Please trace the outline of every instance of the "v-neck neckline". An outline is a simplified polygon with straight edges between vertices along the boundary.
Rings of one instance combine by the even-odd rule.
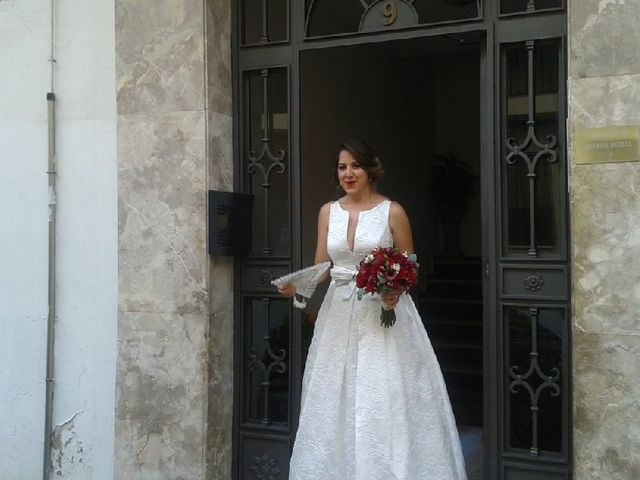
[[[373,211],[389,200],[385,198],[373,207],[369,209],[359,211],[353,213],[357,213],[357,218],[356,223],[354,227],[353,238],[353,249],[349,244],[349,223],[351,216],[351,212],[346,209],[341,205],[339,201],[336,201],[338,208],[346,214],[347,218],[347,226],[345,240],[348,251],[352,254],[355,254],[356,250],[356,244],[358,229],[361,219],[361,214],[366,213]]]

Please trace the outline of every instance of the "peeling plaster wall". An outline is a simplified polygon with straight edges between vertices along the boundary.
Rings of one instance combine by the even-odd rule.
[[[38,478],[42,469],[42,451],[44,412],[45,346],[47,309],[47,207],[46,110],[45,95],[48,89],[47,17],[34,0],[25,2],[2,0],[0,5],[0,84],[4,93],[0,97],[0,216],[0,250],[3,254],[0,269],[0,412],[0,470],[12,478]]]
[[[56,477],[68,479],[112,479],[115,393],[117,262],[115,60],[113,1],[107,0],[87,0],[80,2],[57,2],[56,63],[58,190],[58,290],[56,339],[53,466]],[[47,303],[47,230],[48,226],[46,96],[49,90],[50,2],[38,0],[0,0],[0,166],[0,250],[2,254],[0,278],[0,478],[14,480],[41,478],[43,445]]]
[[[570,130],[573,297],[574,440],[575,478],[581,480],[625,480],[640,477],[640,388],[638,382],[640,375],[640,162],[576,165],[572,150],[576,131],[585,128],[632,125],[640,125],[640,29],[640,4],[635,0],[571,0],[569,14],[569,122]]]

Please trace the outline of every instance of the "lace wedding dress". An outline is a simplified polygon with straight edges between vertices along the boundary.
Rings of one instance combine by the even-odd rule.
[[[404,294],[396,308],[397,323],[389,329],[380,325],[380,299],[368,295],[357,301],[352,276],[360,260],[376,246],[391,246],[393,242],[388,223],[390,201],[386,200],[369,210],[361,212],[356,227],[353,252],[348,248],[347,233],[349,214],[337,201],[331,205],[328,235],[328,251],[334,265],[331,271],[332,280],[318,315],[304,373],[299,426],[290,464],[290,480],[457,480],[466,479],[463,455],[443,377],[420,317],[410,296]]]

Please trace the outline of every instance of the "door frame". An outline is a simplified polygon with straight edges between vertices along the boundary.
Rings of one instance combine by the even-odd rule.
[[[242,0],[233,2],[232,19],[234,191],[245,192],[247,179],[244,154],[246,150],[244,132],[243,78],[246,73],[262,69],[285,68],[287,72],[289,103],[289,187],[291,202],[290,223],[292,240],[301,237],[300,187],[301,167],[300,104],[300,54],[310,50],[478,32],[485,38],[480,53],[480,77],[481,217],[483,317],[484,479],[505,479],[504,461],[519,465],[536,464],[535,459],[510,455],[505,456],[502,394],[503,380],[500,373],[502,362],[502,337],[500,279],[502,259],[501,250],[501,171],[498,167],[503,149],[501,145],[501,45],[531,40],[561,38],[561,54],[566,60],[566,9],[564,3],[561,9],[517,15],[499,15],[496,0],[483,2],[483,18],[436,26],[316,39],[304,39],[300,22],[304,19],[304,2],[290,0],[287,41],[255,46],[241,46]],[[245,313],[244,294],[275,299],[273,294],[247,287],[248,265],[260,267],[263,271],[278,271],[276,266],[291,270],[301,267],[301,241],[292,241],[290,255],[283,257],[251,257],[235,260],[234,332],[234,434],[233,477],[241,480],[239,443],[246,430],[267,441],[289,435],[289,449],[297,428],[302,372],[301,318],[298,312],[292,312],[289,372],[291,397],[290,420],[288,427],[242,424],[243,372],[238,370],[242,365],[243,340],[242,326]],[[571,391],[569,386],[564,397],[566,417],[565,455],[562,461],[542,462],[536,470],[543,473],[550,466],[564,464],[563,478],[571,478]],[[566,138],[564,119],[566,115],[566,87],[560,82],[560,103],[559,136]],[[566,70],[563,66],[561,79],[566,79]]]

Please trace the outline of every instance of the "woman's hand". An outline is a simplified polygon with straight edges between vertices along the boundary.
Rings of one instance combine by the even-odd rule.
[[[400,296],[403,292],[400,290],[393,290],[388,292],[381,296],[382,302],[386,305],[388,309],[392,309],[396,307],[399,301]]]
[[[295,295],[297,290],[295,286],[291,284],[286,284],[279,287],[278,288],[278,292],[283,296],[287,298],[293,298]]]

